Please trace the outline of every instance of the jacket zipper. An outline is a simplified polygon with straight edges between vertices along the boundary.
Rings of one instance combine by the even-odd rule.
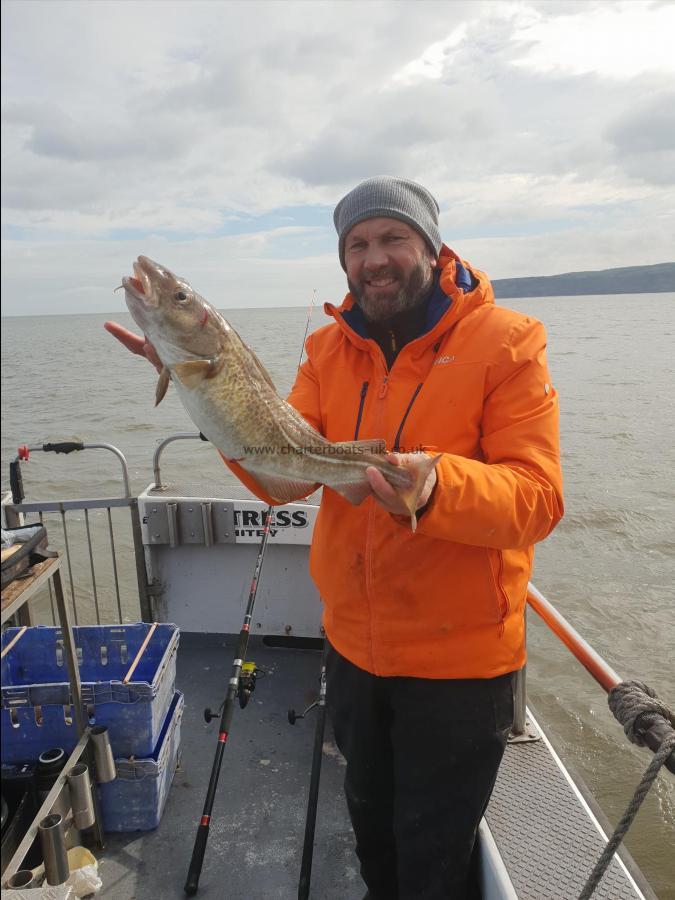
[[[354,437],[354,441],[358,440],[358,436],[364,408],[365,400],[369,385],[369,381],[364,381],[361,388],[360,396],[360,400],[357,417]]]
[[[396,436],[393,448],[393,452],[400,452],[400,439],[405,423],[413,405],[419,393],[423,386],[423,383],[420,383],[415,390],[399,426]]]
[[[392,365],[395,359],[398,352],[396,338],[394,331],[390,331],[389,334],[390,344],[390,348],[392,355]]]
[[[375,509],[375,504],[371,503],[367,515],[367,520],[365,532],[364,552],[365,566],[366,594],[369,609],[370,629],[370,647],[371,663],[374,674],[378,674],[378,665],[376,661],[376,641],[375,630],[380,626],[375,620],[374,611],[375,607],[374,588],[373,582],[374,578],[373,567],[373,536]],[[389,376],[385,373],[377,395],[380,400],[386,396],[388,385]],[[382,408],[380,404],[376,404],[375,431],[378,431],[382,423]],[[389,371],[385,367],[385,372]]]
[[[373,561],[372,538],[374,511],[373,506],[375,505],[371,503],[369,510],[368,508],[365,534],[364,555],[366,564],[365,569],[366,594],[368,606],[369,622],[369,633],[370,653],[371,665],[375,675],[378,673],[378,668],[375,658],[375,618],[373,612],[374,607],[373,598],[373,573],[372,569]]]
[[[498,563],[498,567],[496,579],[496,583],[499,617],[499,632],[501,638],[505,629],[505,621],[510,611],[510,603],[503,582],[504,561],[502,551],[497,550]]]

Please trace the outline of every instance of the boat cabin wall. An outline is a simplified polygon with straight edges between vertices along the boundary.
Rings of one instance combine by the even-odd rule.
[[[149,490],[139,496],[142,535],[155,620],[176,623],[183,632],[236,633],[240,631],[262,536],[266,504],[255,499],[221,499],[174,496]],[[321,638],[321,601],[308,572],[309,549],[318,506],[306,503],[296,503],[274,508],[269,537],[262,568],[251,627],[252,635]]]

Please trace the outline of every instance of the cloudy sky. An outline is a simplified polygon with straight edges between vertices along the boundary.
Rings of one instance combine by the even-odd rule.
[[[656,0],[582,2],[479,0],[352,2],[141,2],[4,0],[2,7],[2,315],[123,310],[123,295],[112,291],[138,254],[147,254],[182,275],[218,307],[306,305],[316,289],[318,300],[339,299],[345,291],[331,218],[335,202],[360,179],[385,172],[421,180],[440,201],[443,239],[458,252],[495,278],[663,262],[675,259],[675,53],[675,3]]]

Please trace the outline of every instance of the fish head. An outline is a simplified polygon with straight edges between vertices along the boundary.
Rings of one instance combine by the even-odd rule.
[[[136,323],[154,346],[165,366],[185,358],[212,358],[220,352],[229,327],[218,311],[194,290],[189,283],[166,268],[145,256],[140,256],[133,264],[134,275],[122,278],[127,306]]]

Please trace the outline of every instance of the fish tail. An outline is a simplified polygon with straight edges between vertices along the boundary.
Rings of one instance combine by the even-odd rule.
[[[410,514],[411,530],[415,532],[417,525],[416,513],[419,500],[428,476],[442,458],[440,454],[434,457],[419,453],[419,458],[407,463],[405,467],[412,477],[408,485],[393,484],[397,493],[404,503]]]

